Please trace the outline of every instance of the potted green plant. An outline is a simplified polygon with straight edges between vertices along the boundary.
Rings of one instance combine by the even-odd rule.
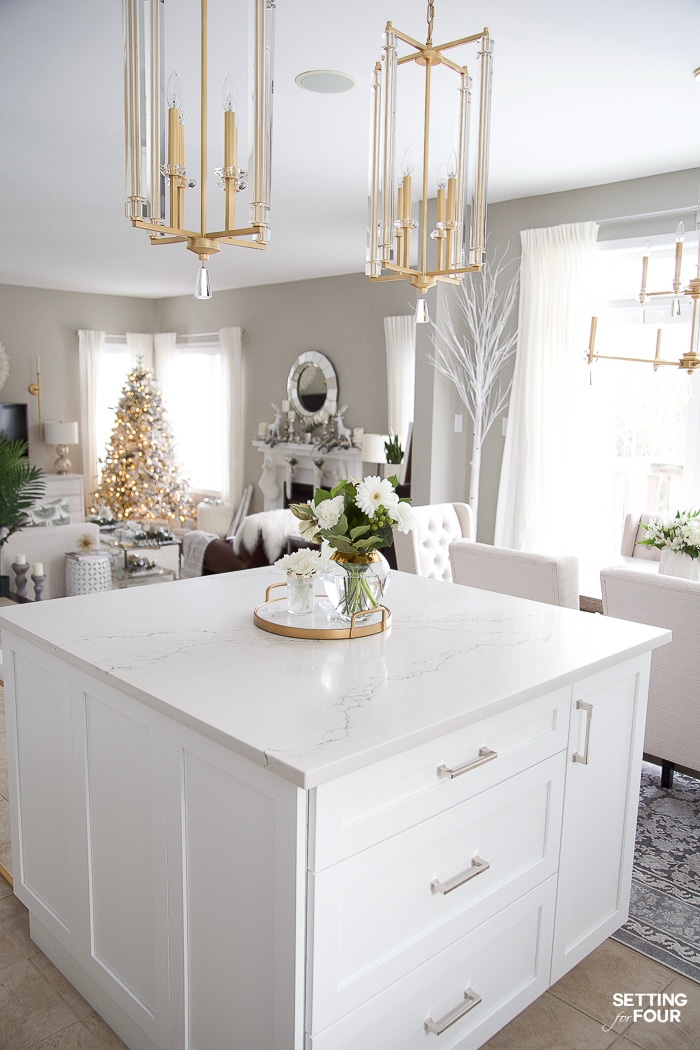
[[[30,520],[28,510],[44,494],[45,486],[43,471],[38,467],[31,465],[26,457],[27,443],[23,441],[10,441],[0,432],[0,555],[4,545],[9,537],[29,524]],[[9,596],[9,576],[0,577],[0,595]]]
[[[401,464],[403,457],[403,452],[399,440],[398,435],[391,435],[384,445],[387,464],[392,464],[396,465]]]

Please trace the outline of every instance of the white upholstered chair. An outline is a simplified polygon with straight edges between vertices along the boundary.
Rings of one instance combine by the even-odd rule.
[[[626,557],[640,558],[652,561],[660,561],[661,550],[650,546],[640,545],[640,541],[644,539],[646,534],[645,530],[642,526],[651,522],[657,516],[647,513],[631,513],[626,516],[623,528],[621,547],[621,554]]]
[[[671,787],[674,765],[700,772],[700,647],[697,642],[700,631],[700,583],[671,576],[641,574],[633,570],[613,567],[600,572],[604,615],[672,630],[673,641],[655,650],[652,656],[649,695],[644,746],[644,753],[662,762],[662,787]]]
[[[453,579],[455,583],[575,609],[579,608],[578,560],[572,556],[555,557],[460,540],[452,543],[450,549]]]
[[[398,570],[425,577],[452,581],[449,554],[449,544],[458,539],[474,540],[475,536],[472,513],[469,505],[462,503],[444,503],[414,507],[415,519],[414,528],[407,534],[394,532],[394,545]]]

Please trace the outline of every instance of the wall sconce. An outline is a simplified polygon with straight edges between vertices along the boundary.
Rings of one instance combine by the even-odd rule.
[[[38,417],[39,421],[40,435],[41,440],[44,441],[44,428],[42,416],[41,387],[40,358],[37,354],[36,359],[36,382],[28,384],[28,392],[32,395],[37,397]]]
[[[60,475],[69,474],[72,464],[68,458],[69,446],[79,443],[78,422],[47,421],[44,425],[44,443],[55,446],[57,458],[54,464],[55,472]]]

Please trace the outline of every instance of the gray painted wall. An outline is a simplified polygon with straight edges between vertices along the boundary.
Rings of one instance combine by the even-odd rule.
[[[0,394],[1,401],[28,401],[31,421],[30,452],[33,461],[50,470],[54,452],[38,440],[36,399],[27,394],[27,384],[32,381],[35,355],[41,354],[44,419],[78,419],[77,329],[93,328],[115,333],[130,331],[174,331],[183,334],[212,332],[223,326],[238,325],[244,329],[246,432],[252,439],[259,421],[271,419],[270,403],[284,398],[286,377],[294,357],[308,349],[320,349],[333,361],[339,376],[341,402],[349,405],[345,423],[378,433],[386,429],[386,376],[383,317],[413,312],[415,293],[406,282],[371,283],[361,274],[217,292],[210,302],[198,302],[189,296],[153,301],[0,285],[0,339],[9,354],[11,374]],[[489,208],[489,251],[499,253],[507,246],[516,259],[520,252],[519,230],[585,220],[605,220],[691,206],[698,200],[700,168],[690,171],[495,204]],[[467,488],[471,425],[450,383],[435,373],[427,358],[431,348],[427,326],[418,326],[417,337],[416,390],[413,474],[414,503],[465,499]],[[483,452],[479,539],[492,540],[503,439],[498,425],[487,439]],[[602,226],[601,237],[613,238],[675,231],[677,216]],[[246,480],[256,482],[260,472],[260,456],[248,445],[246,452]],[[427,295],[432,318],[441,307],[446,290],[443,286]],[[463,414],[463,434],[454,434],[454,413]],[[75,471],[81,470],[80,449],[71,450]]]

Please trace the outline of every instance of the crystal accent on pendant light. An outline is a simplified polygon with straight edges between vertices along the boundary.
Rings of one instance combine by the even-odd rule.
[[[209,273],[206,264],[202,262],[198,271],[195,284],[194,298],[200,300],[204,300],[213,298]]]
[[[427,302],[424,296],[419,296],[417,301],[415,315],[415,324],[422,324],[429,323],[430,318],[429,317]]]

